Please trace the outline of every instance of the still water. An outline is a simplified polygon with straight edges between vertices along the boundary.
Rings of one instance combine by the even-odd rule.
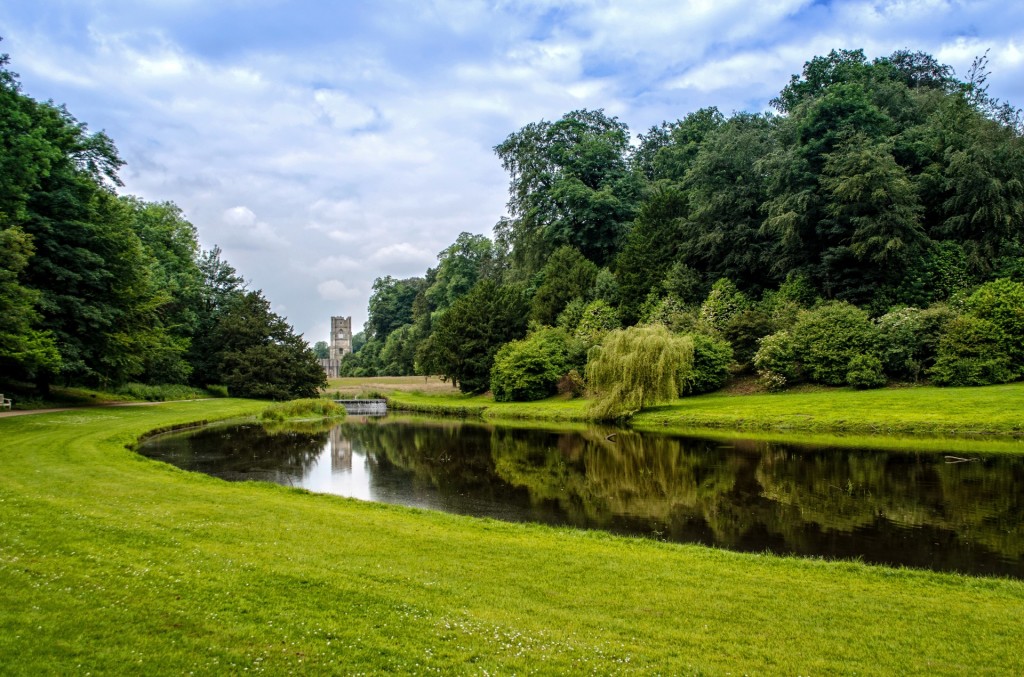
[[[972,461],[950,464],[942,453],[913,453],[817,447],[753,441],[728,441],[598,429],[566,431],[514,428],[447,420],[388,417],[377,419],[350,419],[333,427],[290,427],[268,430],[256,422],[210,427],[152,438],[140,447],[140,454],[229,480],[262,480],[361,499],[498,519],[573,526],[739,550],[819,556],[978,574],[1024,577],[1024,456],[966,454]]]

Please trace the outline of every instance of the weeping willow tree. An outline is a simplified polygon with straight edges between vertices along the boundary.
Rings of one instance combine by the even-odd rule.
[[[644,326],[609,332],[602,344],[591,349],[586,369],[588,386],[594,401],[588,413],[598,420],[610,420],[624,418],[647,406],[675,398],[679,392],[679,386],[689,375],[693,367],[693,342],[689,337],[675,336],[664,325]]]

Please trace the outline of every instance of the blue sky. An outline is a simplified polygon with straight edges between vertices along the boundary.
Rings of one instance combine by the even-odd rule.
[[[974,57],[990,49],[990,94],[1024,106],[1024,3],[950,0],[856,1],[655,0],[650,2],[428,1],[331,2],[263,0],[11,0],[0,5],[0,51],[7,52],[27,94],[65,104],[78,119],[111,134],[127,164],[122,173],[126,191],[150,200],[174,200],[198,228],[203,246],[222,245],[226,258],[312,342],[326,338],[331,314],[352,315],[357,328],[365,321],[367,300],[374,277],[421,275],[462,231],[488,234],[505,210],[507,179],[491,149],[524,124],[583,108],[602,108],[626,122],[635,134],[704,106],[717,105],[723,112],[760,111],[807,59],[835,48],[863,48],[872,59],[904,48],[929,52],[965,75]]]

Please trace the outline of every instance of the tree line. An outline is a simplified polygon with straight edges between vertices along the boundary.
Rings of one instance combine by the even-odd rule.
[[[463,233],[422,277],[377,279],[369,304],[369,321],[342,368],[345,374],[441,374],[469,393],[492,389],[496,396],[521,398],[586,387],[589,355],[609,359],[606,337],[659,324],[693,344],[682,351],[674,386],[681,393],[718,388],[736,371],[756,372],[767,387],[780,388],[802,381],[872,387],[894,380],[923,380],[952,385],[1004,382],[1024,376],[1024,230],[1024,127],[1020,111],[988,94],[987,56],[979,56],[963,79],[927,53],[904,51],[869,60],[861,50],[836,50],[807,62],[772,101],[773,112],[724,114],[711,106],[654,127],[632,139],[626,124],[600,110],[575,110],[556,120],[527,124],[494,148],[509,177],[509,202],[491,237]],[[667,341],[663,334],[647,332],[645,340]],[[630,345],[617,337],[609,345]]]
[[[232,395],[275,398],[311,396],[326,382],[310,348],[283,318],[274,313],[261,290],[251,290],[217,247],[202,252],[195,228],[172,202],[151,202],[119,193],[118,170],[124,165],[112,140],[103,132],[93,133],[64,107],[25,96],[5,54],[0,57],[0,383],[15,389],[33,388],[44,395],[52,385],[83,385],[113,390],[128,383],[225,386]]]

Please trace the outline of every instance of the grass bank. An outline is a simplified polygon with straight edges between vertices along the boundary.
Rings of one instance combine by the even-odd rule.
[[[642,411],[630,420],[631,426],[640,429],[687,429],[702,428],[739,431],[768,431],[782,433],[855,433],[863,435],[887,435],[901,433],[926,433],[940,435],[1024,435],[1024,382],[1004,385],[974,388],[909,387],[859,391],[850,389],[819,389],[811,391],[745,395],[713,394],[681,399]],[[556,398],[527,403],[497,403],[488,395],[473,396],[393,390],[388,396],[394,407],[402,410],[479,416],[488,419],[527,419],[557,421],[587,420],[587,401]]]
[[[538,526],[508,524],[365,503],[264,484],[231,484],[143,459],[124,447],[148,430],[258,412],[265,405],[233,399],[132,408],[97,409],[0,419],[0,653],[0,672],[7,674],[111,673],[212,674],[251,672],[314,674],[372,672],[512,673],[639,672],[677,674],[704,673],[1021,674],[1024,667],[1019,645],[1024,583],[839,563],[742,554]]]

